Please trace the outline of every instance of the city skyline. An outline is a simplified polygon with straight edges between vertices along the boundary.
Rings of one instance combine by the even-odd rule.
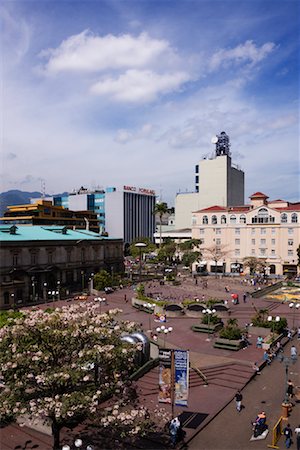
[[[28,191],[40,190],[44,179],[46,192],[50,194],[86,187],[131,185],[154,189],[161,200],[173,206],[176,192],[194,191],[194,167],[203,156],[209,156],[215,150],[210,138],[224,130],[230,137],[233,163],[238,164],[245,173],[245,199],[255,191],[262,191],[272,199],[281,198],[291,201],[299,201],[299,3],[293,0],[257,1],[131,1],[71,1],[66,2],[4,1],[0,10],[2,22],[2,111],[2,191],[17,189]]]

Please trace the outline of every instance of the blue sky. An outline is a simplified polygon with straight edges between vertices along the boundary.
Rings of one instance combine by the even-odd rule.
[[[214,149],[210,137],[224,130],[230,137],[233,162],[245,171],[246,186],[245,199],[255,191],[262,191],[272,199],[281,198],[293,201],[300,200],[299,156],[299,47],[300,13],[298,0],[254,0],[242,1],[162,0],[26,1],[4,1],[0,10],[2,26],[2,132],[1,191],[12,189],[41,190],[41,180],[45,180],[46,192],[50,194],[72,190],[83,185],[87,188],[129,185],[153,188],[162,200],[173,206],[176,193],[194,190],[194,167],[204,155],[210,155]]]

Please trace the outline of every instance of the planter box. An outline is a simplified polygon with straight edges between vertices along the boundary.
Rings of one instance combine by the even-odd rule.
[[[219,323],[214,325],[202,324],[197,324],[192,326],[191,329],[196,332],[200,332],[212,334],[218,331],[223,327],[222,323]]]
[[[217,338],[213,345],[215,348],[219,348],[236,351],[240,350],[242,347],[242,340],[231,340],[223,338]]]

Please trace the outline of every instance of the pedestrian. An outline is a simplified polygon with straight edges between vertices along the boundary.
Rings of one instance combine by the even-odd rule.
[[[253,370],[255,371],[257,375],[260,375],[261,373],[258,365],[257,362],[254,362],[253,366]]]
[[[297,358],[297,350],[295,346],[293,345],[290,350],[291,358],[292,360],[296,360]]]
[[[300,425],[299,423],[298,427],[295,428],[294,432],[296,436],[297,450],[300,450]]]
[[[284,428],[283,433],[285,437],[285,444],[286,448],[290,448],[292,440],[292,430],[289,423],[288,423],[286,427]]]
[[[235,396],[236,406],[237,411],[240,412],[242,408],[242,401],[243,397],[240,391],[241,390],[238,390]]]
[[[256,347],[258,348],[262,348],[263,340],[264,339],[260,336],[258,336],[256,343]]]
[[[247,295],[245,292],[243,295],[243,302],[246,303]]]
[[[287,337],[289,341],[292,339],[292,333],[290,329],[288,329],[287,333]]]
[[[290,400],[293,398],[294,394],[294,386],[293,382],[289,379],[287,385],[287,394]]]
[[[127,296],[128,295],[124,294],[124,302],[127,303]]]
[[[299,325],[297,332],[297,339],[300,340],[300,327]]]
[[[180,426],[180,422],[177,416],[175,418],[171,420],[169,427],[169,430],[171,442],[172,446],[175,448],[177,442],[177,438],[178,432]]]

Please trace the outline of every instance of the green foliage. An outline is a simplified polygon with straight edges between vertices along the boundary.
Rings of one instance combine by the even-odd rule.
[[[238,325],[237,319],[231,318],[233,319],[228,319],[227,324],[220,332],[219,335],[222,338],[232,340],[237,340],[241,339],[242,335],[242,330],[238,327],[237,323]]]
[[[13,323],[13,319],[19,318],[23,316],[23,313],[18,311],[0,311],[0,328],[1,328],[6,325],[8,325],[11,323]]]
[[[171,243],[163,243],[158,252],[158,260],[161,261],[168,262],[172,261],[174,255],[176,250],[176,244],[173,242],[169,242]]]
[[[141,284],[138,284],[137,289],[136,287],[137,298],[139,298],[139,299],[143,297],[144,297],[145,291],[145,287],[143,283],[139,283]]]
[[[199,252],[188,252],[183,255],[182,260],[183,265],[187,266],[191,268],[192,264],[196,261],[201,257],[201,253]]]
[[[280,335],[287,326],[287,319],[284,317],[280,318],[280,319],[277,323],[274,316],[271,321],[266,320],[265,313],[266,310],[261,310],[251,319],[253,326],[272,329],[272,330]]]
[[[104,290],[105,287],[108,287],[112,285],[112,278],[110,274],[105,270],[101,270],[101,271],[95,274],[94,279],[94,288],[97,290]]]
[[[195,247],[197,248],[200,244],[201,241],[198,239],[191,239],[186,241],[185,241],[179,244],[179,246],[180,250],[184,252],[187,251],[192,251]]]
[[[201,322],[204,324],[208,324],[215,325],[220,322],[220,318],[215,314],[204,314],[202,317]]]
[[[136,258],[140,256],[140,248],[139,248],[134,245],[138,243],[142,243],[146,244],[146,246],[142,248],[141,254],[147,254],[155,251],[157,249],[156,248],[155,244],[152,243],[149,238],[140,237],[140,238],[135,239],[130,246],[130,255],[134,258]]]
[[[254,274],[256,272],[262,272],[266,266],[266,260],[264,259],[253,257],[245,257],[243,260],[243,265],[244,267],[248,267],[250,271],[250,274]]]

